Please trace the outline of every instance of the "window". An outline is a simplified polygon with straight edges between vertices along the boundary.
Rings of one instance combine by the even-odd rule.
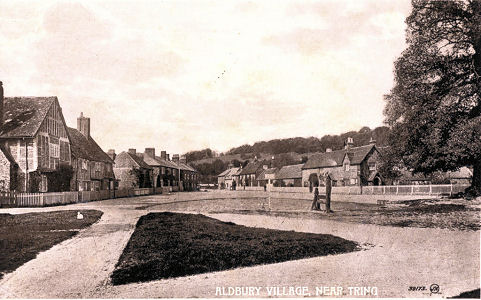
[[[59,158],[60,154],[60,148],[58,144],[53,144],[51,143],[49,144],[50,156],[55,158]]]
[[[344,169],[345,171],[349,171],[350,170],[350,166],[349,162],[345,162],[344,165]]]
[[[375,171],[376,169],[376,162],[369,162],[369,170],[371,171]]]

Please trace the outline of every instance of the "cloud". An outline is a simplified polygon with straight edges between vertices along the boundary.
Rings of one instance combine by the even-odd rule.
[[[244,143],[283,137],[321,135],[357,129],[365,125],[372,127],[379,126],[382,120],[383,95],[392,86],[392,60],[402,51],[404,36],[404,20],[409,2],[399,1],[336,1],[304,2],[294,1],[217,1],[215,6],[205,2],[174,2],[95,0],[84,2],[51,1],[0,3],[0,42],[9,47],[0,47],[0,78],[4,83],[7,95],[58,95],[68,125],[74,125],[81,110],[92,119],[92,134],[104,149],[113,148],[119,151],[134,147],[141,149],[147,146],[179,152],[208,147],[222,151]]]
[[[323,54],[328,51],[335,51],[345,48],[349,48],[354,40],[359,36],[372,37],[376,39],[383,38],[393,38],[393,30],[386,32],[390,29],[398,29],[404,20],[404,15],[405,5],[399,1],[364,1],[360,2],[346,1],[323,1],[321,2],[295,3],[288,6],[286,10],[286,14],[288,18],[298,18],[315,17],[322,23],[315,27],[299,27],[286,32],[274,34],[264,37],[264,43],[271,46],[277,46],[288,51],[296,51],[304,55]],[[395,15],[395,24],[388,18]]]
[[[48,10],[44,16],[43,26],[44,34],[35,44],[36,51],[35,60],[39,75],[54,84],[67,84],[73,80],[84,77],[133,84],[162,76],[175,76],[182,66],[183,59],[160,42],[147,40],[140,37],[117,34],[113,25],[100,18],[82,4],[61,2]]]

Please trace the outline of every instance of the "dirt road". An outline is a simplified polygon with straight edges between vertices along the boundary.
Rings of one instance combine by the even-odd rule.
[[[339,222],[333,221],[252,215],[216,214],[211,217],[250,226],[320,233],[328,233],[359,242],[364,245],[365,250],[352,253],[273,264],[157,281],[119,286],[110,286],[109,277],[140,216],[155,209],[158,203],[195,200],[200,194],[192,194],[184,199],[175,199],[176,195],[143,197],[120,200],[112,200],[60,207],[36,209],[9,209],[1,212],[19,213],[33,211],[85,208],[100,209],[105,213],[100,221],[71,239],[57,245],[4,277],[0,283],[0,297],[36,298],[77,297],[127,298],[186,297],[216,297],[216,287],[262,286],[259,296],[268,296],[266,287],[275,286],[307,286],[312,296],[316,296],[315,286],[342,287],[344,296],[350,296],[348,287],[375,287],[379,297],[448,297],[479,287],[479,252],[480,236],[479,231],[455,231],[439,229],[393,227]],[[430,284],[439,284],[441,294],[430,294],[429,289]],[[409,286],[425,286],[428,290],[415,292],[409,291]],[[203,212],[203,202],[198,201],[198,211]]]

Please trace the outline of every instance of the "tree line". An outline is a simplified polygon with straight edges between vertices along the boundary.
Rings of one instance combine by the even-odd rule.
[[[200,172],[201,182],[208,183],[213,183],[217,182],[217,175],[229,168],[229,166],[238,167],[244,167],[255,159],[262,160],[270,167],[280,168],[284,166],[306,162],[308,158],[307,154],[315,152],[324,152],[328,148],[335,150],[342,149],[348,137],[353,137],[355,147],[368,144],[371,139],[375,139],[378,146],[385,146],[387,143],[387,137],[389,133],[389,127],[381,126],[372,130],[368,127],[364,127],[357,131],[352,131],[336,135],[326,135],[320,138],[313,137],[305,138],[300,137],[257,142],[252,145],[245,145],[233,148],[224,154],[221,154],[220,158],[202,162],[195,162],[208,158],[214,158],[214,152],[210,149],[206,149],[198,151],[192,151],[185,154],[187,161]],[[238,158],[230,159],[224,159],[228,155],[238,155]]]
[[[257,154],[261,153],[274,154],[279,154],[293,152],[300,154],[315,152],[323,152],[328,148],[334,150],[344,148],[344,143],[348,137],[353,137],[355,147],[368,144],[371,138],[375,139],[378,146],[386,146],[389,133],[389,128],[385,126],[380,126],[372,130],[368,127],[363,127],[358,131],[351,131],[336,135],[325,135],[321,138],[313,137],[299,137],[283,139],[277,139],[266,141],[261,141],[257,142],[252,145],[245,144],[231,149],[225,153],[221,153],[221,156],[225,155],[242,154]],[[188,162],[194,162],[198,160],[214,157],[214,152],[208,148],[203,150],[187,152],[185,155]]]

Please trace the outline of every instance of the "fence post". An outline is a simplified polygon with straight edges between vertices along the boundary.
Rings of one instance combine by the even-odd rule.
[[[385,194],[385,186],[383,186],[383,194]]]
[[[399,190],[399,185],[397,185],[396,188],[396,196],[398,194]]]
[[[415,186],[411,185],[411,195],[415,194],[414,193],[414,187]]]
[[[453,192],[453,186],[451,182],[450,184],[450,196],[452,196]]]
[[[429,188],[429,195],[433,194],[432,193],[432,186],[430,183]]]

